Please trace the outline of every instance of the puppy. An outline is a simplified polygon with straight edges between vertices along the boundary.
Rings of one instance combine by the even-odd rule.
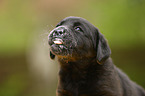
[[[110,57],[111,51],[104,37],[95,26],[94,26],[86,20],[82,18],[78,17],[67,17],[58,23],[55,29],[52,30],[49,35],[49,39],[48,41],[51,48],[50,55],[51,58],[54,59],[56,55],[60,64],[59,77],[59,82],[57,90],[57,96],[145,96],[145,92],[143,88],[133,82],[121,71],[114,65]]]

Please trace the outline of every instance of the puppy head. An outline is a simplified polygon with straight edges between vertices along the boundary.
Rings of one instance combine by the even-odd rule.
[[[54,59],[56,54],[59,58],[69,58],[70,61],[72,59],[75,60],[89,58],[96,57],[99,63],[103,62],[106,58],[108,58],[111,52],[109,47],[106,42],[103,35],[98,31],[98,29],[86,20],[82,18],[78,17],[68,17],[64,19],[57,24],[56,28],[51,31],[48,37],[49,39],[48,41],[51,48],[50,55],[51,58]]]

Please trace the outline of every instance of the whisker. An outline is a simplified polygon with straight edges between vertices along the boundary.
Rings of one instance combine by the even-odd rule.
[[[52,25],[51,26],[54,30],[55,27]]]
[[[49,27],[48,26],[47,24],[47,28],[46,26],[40,33],[39,38],[43,45],[44,46],[48,46],[48,36],[50,31],[51,31]]]

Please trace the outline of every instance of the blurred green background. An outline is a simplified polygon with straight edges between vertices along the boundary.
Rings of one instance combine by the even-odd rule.
[[[47,36],[50,32],[60,20],[68,16],[77,16],[82,17],[86,19],[96,26],[105,35],[112,50],[112,56],[115,65],[122,69],[124,72],[128,74],[131,79],[145,88],[145,74],[144,76],[145,68],[145,6],[145,0],[0,0],[0,96],[55,96],[55,91],[57,84],[57,75],[58,65],[56,61],[50,60],[49,55],[49,47],[47,44]]]

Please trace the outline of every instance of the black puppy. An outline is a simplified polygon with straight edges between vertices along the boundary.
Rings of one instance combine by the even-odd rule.
[[[50,56],[53,60],[57,55],[60,65],[59,78],[59,82],[57,91],[57,95],[60,96],[145,96],[145,92],[143,88],[133,82],[121,71],[113,64],[111,59],[110,56],[111,52],[109,47],[104,37],[98,30],[98,29],[86,20],[82,18],[78,17],[68,17],[64,19],[59,23],[58,24],[55,29],[50,32],[49,37],[49,41],[48,41],[51,48]]]

